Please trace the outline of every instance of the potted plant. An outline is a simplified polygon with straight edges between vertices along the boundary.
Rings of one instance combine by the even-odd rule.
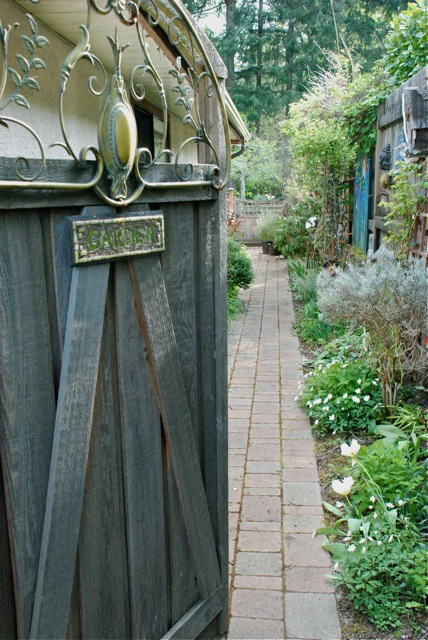
[[[268,210],[260,212],[254,230],[255,234],[262,242],[262,247],[263,253],[269,253],[269,243],[272,245],[276,234],[276,229],[279,218],[277,213],[268,209]]]

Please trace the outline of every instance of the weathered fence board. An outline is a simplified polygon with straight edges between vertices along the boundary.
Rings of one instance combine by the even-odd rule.
[[[94,265],[90,269],[74,268],[73,274],[59,394],[44,524],[31,631],[31,638],[62,638],[66,636],[73,582],[90,440],[101,345],[110,264]]]
[[[149,358],[154,376],[162,417],[179,494],[199,591],[204,600],[220,585],[220,575],[216,551],[198,459],[196,446],[180,363],[177,347],[159,260],[156,256],[150,256],[143,259],[133,261],[131,269],[135,289],[138,293],[137,303],[140,309],[140,320],[149,351]]]
[[[147,351],[143,341],[134,302],[134,297],[127,265],[119,263],[116,268],[116,289],[122,293],[117,297],[118,359],[120,398],[122,426],[122,445],[124,472],[128,555],[130,579],[131,638],[160,638],[168,630],[167,573],[163,462],[161,427],[159,409],[147,360]]]
[[[12,549],[15,599],[20,615],[17,623],[19,637],[27,637],[30,627],[34,588],[36,580],[53,433],[53,419],[55,412],[55,397],[51,361],[51,349],[48,319],[41,227],[38,213],[28,217],[21,214],[6,213],[0,217],[0,232],[2,239],[0,250],[0,287],[1,295],[0,318],[0,405],[1,409],[0,428],[0,445],[9,528],[9,538]]]

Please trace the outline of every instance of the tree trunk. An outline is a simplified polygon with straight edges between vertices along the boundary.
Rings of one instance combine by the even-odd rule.
[[[246,192],[245,187],[245,170],[242,170],[240,176],[240,193],[241,199],[245,199]]]
[[[257,33],[258,37],[257,52],[256,79],[256,93],[260,95],[262,88],[262,73],[263,55],[262,57],[263,49],[263,0],[258,0],[258,16]],[[256,130],[258,136],[260,133],[260,110],[257,115],[256,126]]]
[[[225,61],[228,73],[228,76],[226,80],[226,88],[229,92],[233,91],[235,79],[235,61],[236,45],[235,22],[236,0],[225,0],[226,10],[226,31],[227,53]]]

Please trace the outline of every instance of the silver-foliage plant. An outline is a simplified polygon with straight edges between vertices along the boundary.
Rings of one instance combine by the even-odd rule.
[[[427,355],[421,340],[427,329],[427,276],[422,264],[415,261],[405,265],[394,260],[393,255],[386,250],[378,251],[375,263],[362,265],[348,265],[343,269],[339,269],[334,277],[325,271],[320,272],[317,281],[317,294],[318,306],[327,321],[345,320],[353,326],[363,326],[367,333],[369,354],[382,386],[383,399],[386,406],[394,406],[397,402],[397,396],[405,379],[422,382],[426,375]]]

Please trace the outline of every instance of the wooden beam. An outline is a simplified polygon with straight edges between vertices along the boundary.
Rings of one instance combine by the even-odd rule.
[[[110,264],[105,264],[88,267],[74,268],[70,294],[70,300],[58,401],[42,542],[30,637],[34,639],[66,638],[79,534],[93,413],[95,401]]]
[[[187,532],[191,554],[201,597],[206,599],[220,584],[221,580],[216,550],[198,457],[196,445],[180,362],[159,257],[152,255],[129,262],[141,328],[145,337],[149,359],[175,476]]]

